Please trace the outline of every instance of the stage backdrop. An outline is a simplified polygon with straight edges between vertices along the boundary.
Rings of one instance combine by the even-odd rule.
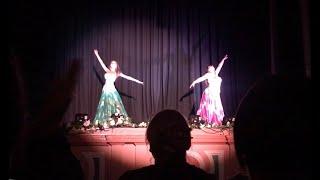
[[[124,8],[110,7],[105,3],[100,6],[95,6],[94,10],[82,12],[86,15],[73,17],[62,26],[67,29],[67,38],[62,40],[59,59],[61,67],[67,67],[70,60],[76,58],[84,64],[79,79],[74,98],[65,117],[67,121],[73,119],[75,113],[88,113],[93,119],[104,82],[104,73],[94,54],[93,49],[98,49],[103,60],[108,66],[111,60],[116,60],[119,64],[123,73],[136,78],[144,82],[143,86],[121,78],[116,81],[116,86],[122,97],[123,102],[129,115],[136,122],[147,121],[157,112],[165,108],[177,109],[187,117],[197,109],[201,96],[202,91],[205,87],[204,83],[197,85],[191,93],[189,87],[191,82],[205,73],[209,64],[216,66],[226,53],[230,57],[225,63],[220,75],[223,79],[221,95],[227,116],[232,116],[239,100],[245,92],[247,87],[256,77],[258,71],[267,71],[266,51],[267,47],[263,26],[267,26],[263,20],[251,19],[251,23],[259,23],[263,25],[255,25],[258,33],[251,35],[250,39],[246,39],[247,34],[245,24],[241,25],[241,21],[234,24],[235,13],[231,12],[237,8],[213,4],[208,7],[191,8],[155,7],[148,8],[128,7]],[[245,62],[241,62],[239,52],[243,50],[248,52]],[[254,38],[258,45],[253,49],[249,45]],[[252,61],[259,61],[258,67],[251,67],[258,65],[248,63],[248,57]],[[243,32],[237,32],[236,28],[241,28]],[[260,57],[255,56],[259,51]]]
[[[302,51],[301,40],[295,35],[300,33],[299,16],[281,16],[285,13],[290,14],[298,14],[299,1],[291,1],[289,10],[283,10],[280,3],[270,7],[270,1],[198,1],[194,2],[166,1],[140,1],[135,4],[130,1],[81,2],[75,1],[62,2],[56,1],[45,3],[36,0],[29,3],[22,2],[10,3],[10,37],[9,47],[12,54],[20,57],[23,64],[27,87],[25,91],[29,96],[30,109],[37,109],[46,93],[48,85],[56,77],[62,76],[69,67],[72,60],[76,59],[82,63],[82,67],[72,101],[64,117],[65,121],[72,121],[76,113],[88,113],[90,117],[94,117],[104,81],[103,71],[94,54],[92,49],[98,49],[103,60],[108,65],[111,60],[117,60],[123,72],[144,82],[143,86],[121,78],[116,81],[116,87],[120,93],[126,109],[130,117],[136,122],[147,121],[157,112],[165,108],[176,109],[183,113],[186,117],[197,109],[205,83],[197,84],[192,92],[188,90],[191,82],[205,73],[209,64],[216,66],[226,53],[229,57],[220,73],[222,79],[221,96],[227,118],[233,116],[240,101],[254,81],[262,76],[275,70],[280,71],[303,71]],[[288,22],[289,26],[284,26],[284,22]],[[276,22],[271,21],[271,17],[275,18]],[[273,42],[277,46],[270,46]]]

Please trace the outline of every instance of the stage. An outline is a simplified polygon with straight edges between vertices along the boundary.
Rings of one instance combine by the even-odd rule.
[[[148,165],[153,164],[153,159],[146,141],[145,134],[146,128],[112,128],[102,131],[69,133],[68,137],[72,151],[80,162],[85,174],[87,180],[111,180],[118,179],[123,172],[129,169],[133,169]],[[187,161],[203,169],[208,172],[215,174],[218,179],[223,180],[237,173],[238,165],[235,155],[234,143],[233,139],[232,128],[205,128],[201,129],[193,129],[191,133],[193,138],[191,147],[187,153]]]

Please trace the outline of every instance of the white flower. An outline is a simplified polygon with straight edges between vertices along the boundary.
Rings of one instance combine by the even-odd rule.
[[[103,125],[104,129],[105,129],[109,127],[107,123],[105,121]]]
[[[142,127],[146,127],[148,125],[144,122],[142,122],[137,126]]]
[[[115,121],[113,119],[110,121],[110,125],[113,126],[115,125]]]
[[[117,122],[117,125],[124,123],[123,122],[122,118],[119,118]]]
[[[83,125],[84,127],[88,127],[90,124],[90,120],[86,120],[88,121],[85,121]]]

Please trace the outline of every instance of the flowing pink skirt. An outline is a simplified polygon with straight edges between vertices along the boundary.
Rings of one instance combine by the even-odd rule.
[[[198,115],[209,124],[217,125],[221,125],[224,117],[224,112],[220,96],[220,93],[216,93],[212,92],[209,91],[209,88],[206,88],[202,95],[199,108],[197,111],[197,115]]]

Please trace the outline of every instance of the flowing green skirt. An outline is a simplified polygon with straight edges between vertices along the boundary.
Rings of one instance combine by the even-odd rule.
[[[99,102],[94,120],[94,123],[98,122],[99,124],[103,124],[108,121],[111,117],[111,115],[118,113],[119,115],[123,115],[124,117],[128,117],[127,113],[125,109],[120,96],[118,92],[116,91],[109,92],[103,91],[102,92]]]

